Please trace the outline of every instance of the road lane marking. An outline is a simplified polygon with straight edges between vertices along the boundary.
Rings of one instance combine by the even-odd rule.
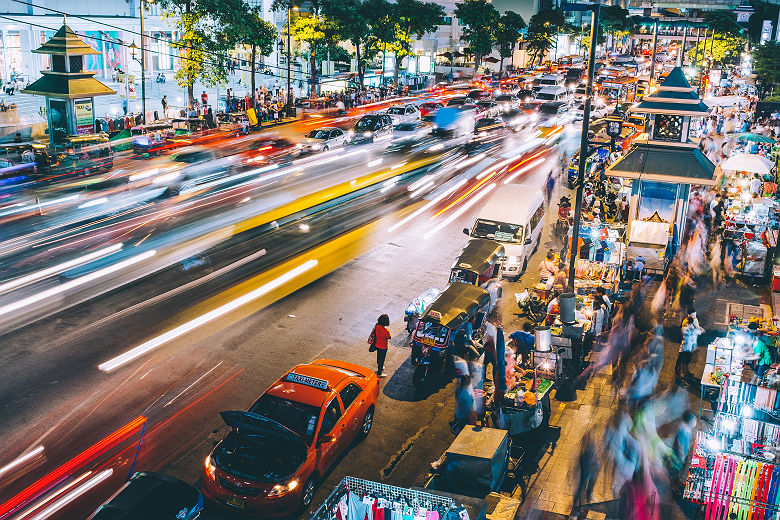
[[[164,405],[163,407],[166,407],[173,403],[173,402],[189,390],[195,385],[217,368],[224,362],[221,361],[205,373],[181,392]]]

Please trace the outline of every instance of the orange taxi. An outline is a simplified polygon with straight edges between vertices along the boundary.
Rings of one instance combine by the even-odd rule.
[[[203,490],[205,497],[227,508],[272,517],[288,516],[310,505],[319,480],[355,439],[366,436],[371,429],[379,391],[377,376],[373,371],[351,363],[327,359],[319,359],[309,364],[296,366],[279,379],[246,411],[226,411],[220,413],[231,430],[205,459]]]

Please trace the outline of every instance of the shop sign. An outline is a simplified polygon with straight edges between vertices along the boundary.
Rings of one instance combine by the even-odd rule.
[[[93,99],[82,99],[80,100],[75,100],[74,104],[76,121],[76,134],[88,134],[94,132],[94,120]]]
[[[132,100],[137,99],[137,95],[135,81],[135,75],[128,75],[127,85],[128,93],[128,98]]]
[[[418,73],[428,73],[432,72],[432,62],[431,57],[426,55],[418,56]]]

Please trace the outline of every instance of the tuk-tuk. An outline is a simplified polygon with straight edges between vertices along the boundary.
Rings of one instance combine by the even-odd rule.
[[[166,122],[160,122],[144,125],[135,126],[131,128],[132,144],[133,152],[140,155],[146,154],[153,155],[158,153],[166,147],[167,141],[174,133],[173,124]]]
[[[501,243],[488,239],[476,238],[469,241],[455,261],[451,269],[449,283],[462,282],[478,286],[487,290],[491,298],[491,311],[501,296],[501,289],[498,281],[501,277],[503,260],[505,256],[505,248]]]
[[[32,142],[12,143],[0,145],[0,185],[13,184],[17,180],[21,181],[25,177],[31,177],[37,175],[48,175],[51,171],[51,163],[52,159],[47,150],[46,146],[40,143]]]
[[[457,282],[449,285],[430,305],[421,318],[412,336],[412,363],[416,364],[412,383],[419,387],[432,377],[442,374],[451,363],[453,353],[450,348],[451,338],[455,332],[473,318],[474,337],[479,337],[485,325],[485,319],[491,304],[490,294],[484,289],[474,285]]]
[[[605,146],[599,146],[594,149],[591,149],[591,154],[586,158],[585,177],[586,182],[592,178],[594,163],[599,162],[605,163],[609,156],[609,143]],[[572,158],[569,164],[567,179],[569,187],[573,189],[576,187],[576,183],[579,171],[580,152],[578,150]]]
[[[52,164],[52,174],[57,175],[67,174],[88,175],[110,171],[113,167],[113,152],[108,134],[103,133],[87,134],[66,136],[54,146],[59,152],[56,159]]]

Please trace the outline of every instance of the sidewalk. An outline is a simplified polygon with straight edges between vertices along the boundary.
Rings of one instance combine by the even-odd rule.
[[[530,463],[532,468],[525,500],[518,513],[517,518],[552,519],[571,518],[574,495],[578,481],[578,458],[583,435],[591,431],[597,439],[603,439],[604,426],[618,407],[614,389],[610,382],[611,370],[609,366],[591,378],[584,390],[578,390],[574,402],[562,402],[555,400],[555,391],[551,400],[552,414],[547,432],[540,431],[539,436],[547,435],[546,442],[539,442],[547,448]],[[698,341],[702,348],[694,352],[690,367],[692,378],[689,387],[684,388],[688,396],[690,409],[698,413],[700,401],[700,388],[698,382],[703,372],[706,355],[706,346],[714,337],[725,335],[728,327],[728,314],[738,308],[731,304],[750,306],[745,311],[760,312],[762,308],[769,312],[770,288],[757,287],[740,280],[714,287],[705,273],[696,294],[696,307],[700,322],[706,331]],[[682,315],[671,311],[666,314],[663,325],[665,338],[664,361],[657,388],[657,393],[676,386],[674,369],[679,347],[679,331]],[[611,467],[602,467],[593,492],[593,499],[585,518],[594,519],[612,518],[616,508],[616,501],[611,488]],[[692,518],[685,511],[691,510],[688,504],[680,503],[669,491],[660,489],[661,503],[660,517],[666,520]],[[550,218],[553,211],[548,211],[548,217],[539,251],[545,251],[547,247],[561,247],[551,235],[552,222]],[[708,403],[705,398],[703,417],[698,423],[697,430],[710,430],[712,417]],[[538,279],[538,272],[530,270],[539,261],[535,259],[524,278],[524,286]],[[511,319],[503,319],[506,330],[519,326],[522,321],[512,315]],[[553,203],[564,193],[557,193],[552,199]],[[511,316],[510,312],[504,311],[503,316]],[[598,354],[591,354],[593,362]]]

